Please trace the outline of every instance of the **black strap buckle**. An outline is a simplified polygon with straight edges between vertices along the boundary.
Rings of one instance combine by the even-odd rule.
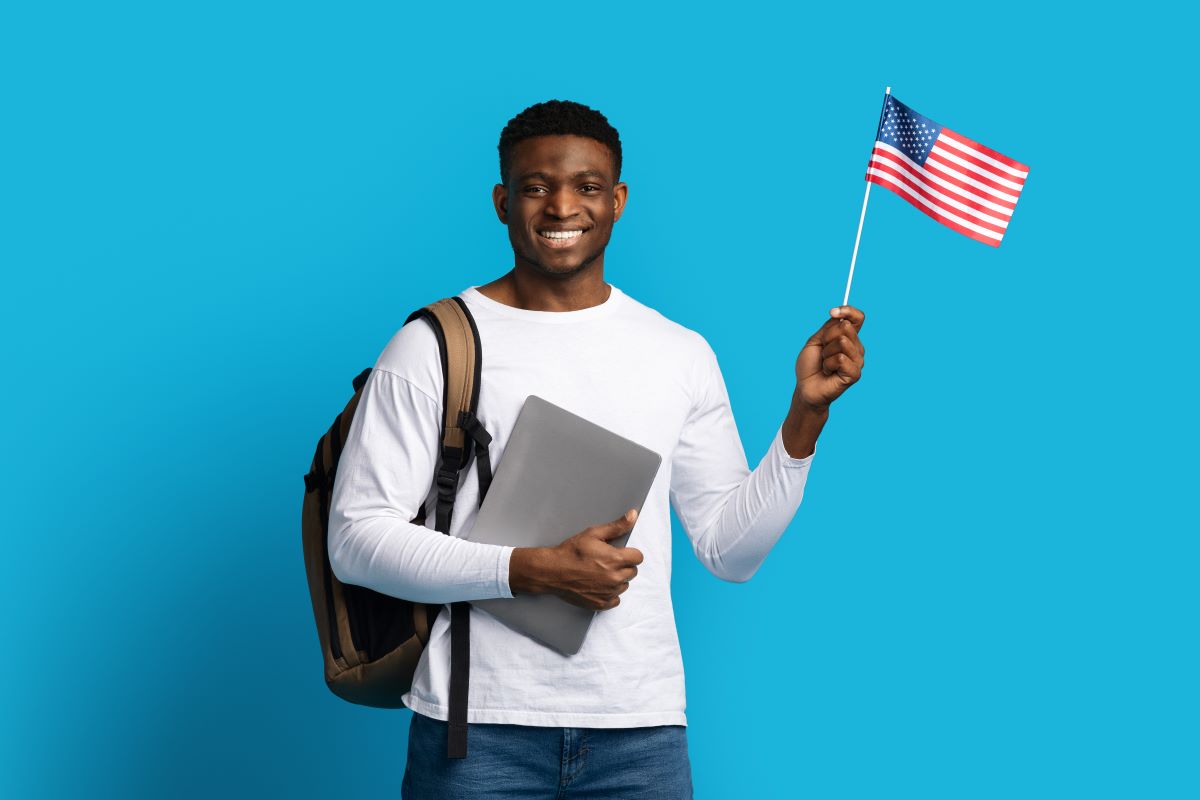
[[[480,421],[472,412],[463,410],[460,414],[459,424],[469,434],[471,438],[481,446],[485,448],[490,445],[492,438]]]
[[[457,470],[440,467],[437,473],[436,480],[439,496],[444,498],[454,496],[457,488],[459,474]]]

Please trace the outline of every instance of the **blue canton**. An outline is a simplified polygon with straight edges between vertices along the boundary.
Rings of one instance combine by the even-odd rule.
[[[876,140],[889,144],[902,152],[918,165],[923,165],[942,128],[939,124],[921,115],[889,95],[886,101]]]

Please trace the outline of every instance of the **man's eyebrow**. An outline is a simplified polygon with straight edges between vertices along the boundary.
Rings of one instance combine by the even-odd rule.
[[[517,181],[523,181],[533,179],[538,179],[548,181],[553,180],[552,176],[544,172],[536,171],[519,175]],[[583,170],[572,174],[570,177],[576,179],[583,177],[591,177],[601,179],[605,177],[602,173],[594,170]]]

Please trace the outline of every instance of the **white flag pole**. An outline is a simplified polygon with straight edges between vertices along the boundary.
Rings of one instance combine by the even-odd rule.
[[[871,187],[871,181],[866,181],[866,188],[856,235],[845,293],[842,305],[847,305],[849,296],[860,239]],[[890,85],[885,90],[885,94],[884,109],[886,110],[887,100],[890,95]],[[883,112],[881,111],[881,122],[883,117]]]

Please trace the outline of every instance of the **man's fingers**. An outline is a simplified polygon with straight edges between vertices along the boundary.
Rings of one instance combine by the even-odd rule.
[[[840,334],[824,345],[821,351],[821,357],[825,359],[838,353],[844,353],[854,359],[861,359],[865,353],[865,349],[862,344],[857,338],[852,336],[851,330],[849,334]]]
[[[807,345],[811,346],[813,345],[822,346],[831,336],[831,332],[841,325],[841,320],[834,318],[830,318],[821,325],[808,340]]]
[[[817,344],[822,345],[834,339],[839,335],[850,335],[855,339],[865,320],[865,313],[852,306],[839,306],[830,310],[830,319],[826,320],[808,340],[807,345],[811,346]]]
[[[852,324],[856,332],[860,330],[865,320],[865,313],[858,308],[848,305],[844,305],[833,308],[830,312],[832,316],[838,319],[846,319]]]
[[[856,382],[861,375],[861,368],[857,363],[844,353],[838,353],[823,360],[822,367],[824,373],[828,375],[839,374]]]

